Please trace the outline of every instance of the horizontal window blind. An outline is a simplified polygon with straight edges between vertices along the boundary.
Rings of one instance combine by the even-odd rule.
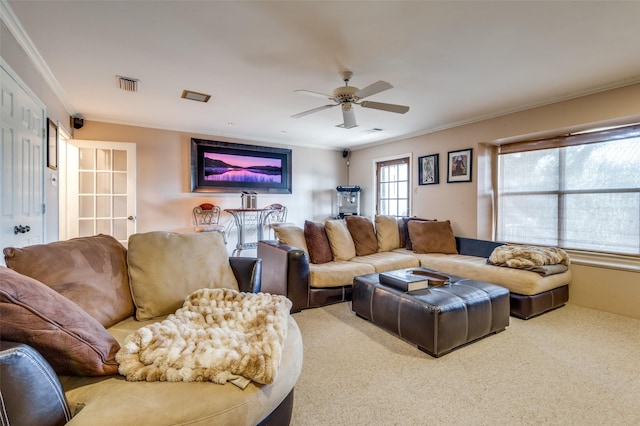
[[[521,143],[500,147],[499,156],[497,240],[521,243],[559,246],[564,248],[624,254],[640,255],[640,125],[626,127]]]

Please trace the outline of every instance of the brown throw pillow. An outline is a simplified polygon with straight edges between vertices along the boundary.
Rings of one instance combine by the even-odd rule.
[[[413,250],[412,241],[409,233],[408,224],[411,221],[432,221],[432,220],[415,217],[409,217],[407,218],[402,218],[404,234],[402,239],[404,240],[404,247],[408,250]]]
[[[450,221],[412,221],[408,221],[408,228],[413,247],[413,251],[417,253],[433,253],[458,254],[455,237],[451,227]]]
[[[324,223],[317,223],[306,220],[304,226],[304,234],[309,256],[311,263],[318,264],[326,263],[333,260],[333,256],[325,228]]]
[[[26,344],[37,350],[51,365],[58,374],[89,376],[109,375],[118,373],[118,365],[114,357],[120,347],[116,340],[108,333],[102,325],[73,302],[59,294],[41,282],[4,267],[0,267],[0,316],[2,323],[0,330],[0,338]]]
[[[372,221],[368,218],[360,216],[351,215],[345,217],[348,230],[354,242],[357,256],[361,256],[373,254],[378,252],[378,244]]]
[[[40,281],[78,305],[105,327],[109,327],[132,315],[134,310],[134,306],[129,286],[126,257],[126,248],[113,237],[103,234],[95,236],[78,238],[21,248],[4,248],[6,265],[11,269]]]

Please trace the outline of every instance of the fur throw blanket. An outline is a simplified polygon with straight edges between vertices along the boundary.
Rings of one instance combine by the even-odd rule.
[[[537,272],[543,275],[549,275],[566,271],[570,262],[568,255],[564,250],[556,247],[549,247],[525,245],[512,245],[503,245],[495,248],[486,263],[498,266],[504,266],[514,268],[530,270]]]
[[[120,374],[130,381],[209,381],[220,384],[232,381],[239,376],[264,384],[272,383],[276,376],[281,359],[284,341],[287,335],[289,314],[292,304],[285,296],[273,295],[266,293],[243,293],[229,289],[205,289],[196,291],[187,297],[182,307],[163,321],[148,325],[127,336],[121,348],[116,355]]]

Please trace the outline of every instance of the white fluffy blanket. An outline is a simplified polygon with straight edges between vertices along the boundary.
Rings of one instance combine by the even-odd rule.
[[[556,247],[552,247],[525,245],[503,245],[495,248],[486,263],[498,266],[504,266],[513,268],[533,270],[544,275],[566,271],[570,262],[568,254],[562,249]]]
[[[209,381],[222,384],[239,376],[264,384],[272,383],[276,376],[281,359],[284,341],[287,335],[289,311],[292,303],[287,297],[265,293],[243,293],[228,289],[200,289],[187,297],[183,307],[163,321],[146,326],[127,336],[121,348],[116,355],[120,373],[130,381]]]

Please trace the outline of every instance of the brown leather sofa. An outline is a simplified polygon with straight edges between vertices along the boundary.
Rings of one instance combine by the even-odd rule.
[[[375,264],[370,265],[370,271],[361,273],[352,272],[351,276],[345,274],[343,283],[326,287],[313,285],[310,278],[311,270],[315,269],[316,275],[329,271],[333,267],[344,267],[345,263],[356,263],[360,266],[368,262],[367,256],[357,256],[346,262],[331,262],[321,265],[311,264],[307,249],[285,244],[278,240],[259,240],[257,252],[263,263],[263,289],[268,292],[287,295],[293,302],[292,312],[339,302],[351,300],[353,280],[355,276],[415,266],[420,266],[476,280],[488,282],[505,287],[510,290],[511,315],[525,320],[564,305],[568,301],[571,278],[571,270],[553,276],[541,276],[534,272],[490,265],[486,262],[494,249],[504,243],[469,238],[455,237],[457,254],[419,254],[403,247],[375,254]],[[398,267],[397,255],[413,258],[416,263]],[[319,266],[325,270],[319,272]],[[386,256],[390,262],[385,263]]]
[[[230,382],[223,385],[203,382],[162,382],[128,381],[119,374],[89,375],[56,372],[52,369],[65,364],[63,347],[61,358],[57,358],[46,341],[42,342],[43,347],[36,351],[34,347],[39,342],[15,341],[21,330],[6,328],[9,311],[16,312],[25,306],[21,298],[22,283],[32,284],[36,290],[42,287],[64,303],[66,298],[34,278],[0,266],[0,314],[3,318],[3,325],[0,329],[0,395],[3,408],[0,412],[1,425],[20,425],[24,424],[55,425],[69,423],[76,425],[203,424],[235,424],[242,425],[289,424],[293,405],[293,390],[302,368],[302,336],[293,318],[288,317],[288,330],[277,375],[271,384],[250,383],[243,390]],[[10,248],[4,250],[7,265],[26,267],[30,274],[49,269],[50,274],[68,290],[72,281],[79,281],[90,276],[94,282],[108,274],[109,280],[122,280],[128,287],[127,262],[132,246],[127,251],[115,239],[105,236],[95,236],[16,249]],[[237,282],[239,291],[256,292],[261,290],[261,259],[225,256],[225,260]],[[137,321],[135,311],[130,316],[102,329],[106,336],[122,344],[125,337],[139,328],[161,320],[165,317]],[[175,253],[174,261],[164,266],[178,269],[177,274],[197,274],[196,268],[183,268],[193,257],[207,263],[216,262],[208,255],[192,256],[191,249]],[[221,236],[210,233],[194,233],[190,243],[201,250],[219,246],[227,253]],[[82,336],[86,324],[74,324],[64,333]],[[178,246],[168,243],[166,248],[154,243],[150,251],[175,250]],[[42,334],[58,332],[59,324],[51,324]],[[162,233],[160,240],[172,240],[173,233]],[[66,301],[70,308],[85,311],[73,302]],[[85,346],[86,352],[95,353],[99,348]],[[209,245],[207,238],[220,238],[219,242]],[[59,259],[55,265],[50,259]],[[90,294],[84,293],[85,302]]]

